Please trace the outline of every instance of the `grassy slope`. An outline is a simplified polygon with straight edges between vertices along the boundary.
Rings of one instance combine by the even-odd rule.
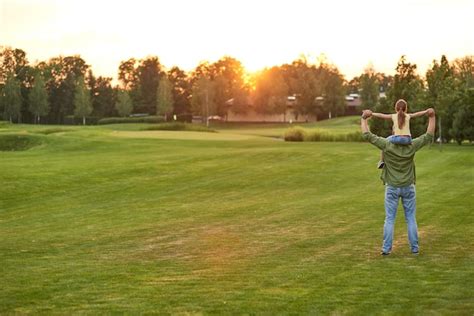
[[[312,130],[316,129],[322,132],[328,132],[338,134],[347,134],[358,130],[360,122],[359,120],[359,116],[347,116],[349,117],[344,117],[312,123],[296,123],[292,124],[278,123],[256,124],[248,123],[249,124],[227,123],[213,123],[213,126],[218,129],[223,133],[235,133],[274,137],[282,137],[282,136],[288,128],[298,126],[302,127],[308,130]]]
[[[379,153],[368,144],[288,143],[256,138],[244,141],[137,139],[109,137],[109,129],[87,128],[68,132],[43,135],[43,145],[23,152],[0,152],[0,250],[2,281],[0,292],[0,312],[102,312],[109,311],[138,312],[273,313],[278,312],[321,313],[414,313],[425,312],[473,314],[474,310],[473,295],[473,234],[472,197],[474,156],[472,147],[446,146],[443,151],[425,149],[417,154],[418,194],[418,217],[422,255],[416,257],[409,255],[402,213],[397,219],[394,254],[387,258],[378,256],[383,222],[383,189],[374,166]]]

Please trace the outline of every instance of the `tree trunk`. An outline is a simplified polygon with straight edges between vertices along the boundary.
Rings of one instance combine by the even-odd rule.
[[[443,140],[442,136],[441,121],[441,116],[439,116],[439,120],[438,121],[439,125],[438,129],[439,127],[439,137],[440,141],[439,142],[439,147],[441,151],[442,149],[442,144]]]
[[[83,125],[87,124],[86,123],[86,119],[84,115],[83,117]]]

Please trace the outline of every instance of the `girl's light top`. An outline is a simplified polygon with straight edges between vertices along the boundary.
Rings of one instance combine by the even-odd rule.
[[[393,128],[393,134],[396,135],[404,135],[411,136],[410,129],[410,117],[409,115],[405,113],[405,121],[404,126],[400,130],[398,123],[398,114],[396,113],[397,114],[392,114]]]

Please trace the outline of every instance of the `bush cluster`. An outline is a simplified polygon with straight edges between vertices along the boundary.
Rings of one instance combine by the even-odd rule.
[[[295,141],[293,142],[300,141],[304,141],[306,137],[306,132],[303,128],[299,127],[294,127],[289,129],[285,132],[284,137],[285,141]]]
[[[143,130],[158,130],[179,131],[189,131],[210,132],[215,132],[217,131],[213,130],[201,125],[183,123],[181,122],[171,122],[169,123],[163,123],[143,128],[145,129]]]
[[[112,117],[100,119],[97,123],[97,124],[101,125],[110,124],[131,123],[160,123],[165,122],[165,121],[163,116],[142,116],[138,117]]]
[[[42,144],[42,140],[41,136],[26,135],[10,134],[0,135],[0,151],[23,151]]]
[[[302,128],[297,127],[288,129],[285,133],[284,136],[285,141],[299,141],[322,142],[360,142],[364,141],[360,132],[355,132],[344,134],[336,134],[328,132],[322,132],[317,130],[311,131],[307,131]]]

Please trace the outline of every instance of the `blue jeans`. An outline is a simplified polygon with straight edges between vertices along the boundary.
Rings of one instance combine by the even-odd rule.
[[[384,226],[382,251],[386,253],[390,252],[392,248],[394,225],[400,197],[401,199],[405,214],[405,218],[407,225],[408,233],[408,237],[411,249],[414,253],[418,252],[418,236],[416,218],[416,197],[415,184],[403,187],[394,187],[386,184],[385,197],[385,208],[386,214]]]
[[[388,137],[387,136],[387,140],[394,144],[407,145],[411,144],[412,140],[413,139],[409,136],[392,135]]]

